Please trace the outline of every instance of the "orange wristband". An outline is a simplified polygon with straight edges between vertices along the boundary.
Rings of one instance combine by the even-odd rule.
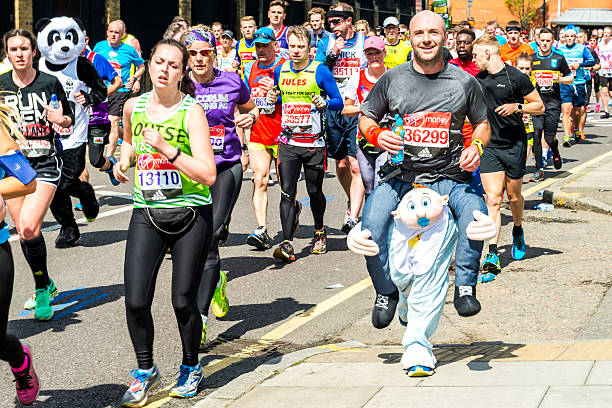
[[[380,148],[378,141],[378,137],[383,131],[390,130],[385,128],[380,128],[375,125],[371,125],[368,129],[365,136],[369,143],[370,143],[375,146]]]

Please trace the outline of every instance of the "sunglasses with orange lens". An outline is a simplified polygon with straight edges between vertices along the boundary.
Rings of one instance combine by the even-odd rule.
[[[189,49],[188,51],[193,58],[199,54],[204,57],[212,55],[214,53],[214,49],[203,49],[198,51],[198,50]]]

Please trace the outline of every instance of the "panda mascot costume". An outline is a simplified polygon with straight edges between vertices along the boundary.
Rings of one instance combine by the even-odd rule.
[[[61,157],[63,164],[61,179],[50,208],[53,215],[62,227],[55,243],[58,249],[73,246],[79,242],[80,234],[72,209],[71,196],[78,198],[82,204],[85,217],[90,221],[96,218],[99,211],[99,206],[92,186],[88,183],[82,182],[79,177],[85,168],[85,159],[90,107],[100,104],[106,99],[106,87],[93,65],[88,59],[80,56],[85,47],[84,27],[80,20],[69,17],[56,17],[51,19],[45,18],[37,22],[36,27],[38,47],[40,51],[39,70],[57,77],[61,83],[75,115],[74,124],[69,128],[56,130],[61,138]]]

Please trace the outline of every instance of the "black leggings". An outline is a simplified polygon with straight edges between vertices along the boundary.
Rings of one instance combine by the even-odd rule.
[[[24,363],[24,353],[19,339],[14,335],[7,333],[8,315],[12,296],[14,279],[14,266],[12,254],[8,241],[0,245],[0,359],[8,362],[13,368],[17,368]]]
[[[106,163],[106,159],[104,156],[104,149],[107,144],[111,127],[110,123],[102,124],[89,125],[88,132],[88,155],[90,164],[94,167],[99,169]]]
[[[560,114],[560,109],[550,109],[548,108],[544,115],[534,117],[534,123],[535,125],[532,150],[534,154],[537,169],[543,168],[542,147],[542,134],[544,134],[544,139],[551,149],[554,155],[558,155],[558,143],[556,135]]]
[[[168,247],[172,247],[172,303],[179,328],[183,351],[182,365],[194,366],[198,364],[198,352],[201,336],[202,322],[196,306],[196,296],[212,231],[212,209],[210,205],[195,207],[196,219],[184,233],[173,235],[162,233],[153,226],[144,209],[134,209],[129,225],[125,255],[124,278],[126,312],[128,328],[140,369],[150,369],[153,365],[153,349],[154,329],[151,308],[154,295],[157,274]]]
[[[218,165],[217,170],[216,182],[210,187],[212,199],[212,210],[213,214],[212,221],[212,235],[206,258],[203,276],[200,283],[198,291],[198,308],[201,315],[208,316],[208,312],[212,298],[218,282],[220,273],[220,261],[218,245],[221,233],[229,224],[232,212],[240,192],[243,178],[242,165],[240,161],[234,163]]]
[[[283,148],[283,152],[288,154],[279,160],[278,168],[281,187],[280,214],[284,240],[293,240],[293,231],[297,209],[295,203],[300,172],[303,164],[307,191],[310,199],[310,205],[314,220],[315,231],[323,228],[324,215],[326,207],[326,200],[322,187],[325,172],[323,164],[324,156],[318,157],[325,151],[310,150],[293,146],[287,148],[284,144],[279,149]]]

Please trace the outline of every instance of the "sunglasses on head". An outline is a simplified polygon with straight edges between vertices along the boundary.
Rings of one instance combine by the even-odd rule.
[[[193,57],[197,56],[199,54],[204,57],[207,56],[211,55],[214,53],[214,49],[203,49],[198,51],[198,50],[189,49],[189,54]]]
[[[339,18],[331,18],[333,19],[329,19],[328,21],[330,25],[337,25],[341,24],[344,20],[345,19]]]
[[[254,39],[258,39],[260,38],[268,40],[276,40],[276,38],[272,35],[268,33],[257,33],[254,35]]]

